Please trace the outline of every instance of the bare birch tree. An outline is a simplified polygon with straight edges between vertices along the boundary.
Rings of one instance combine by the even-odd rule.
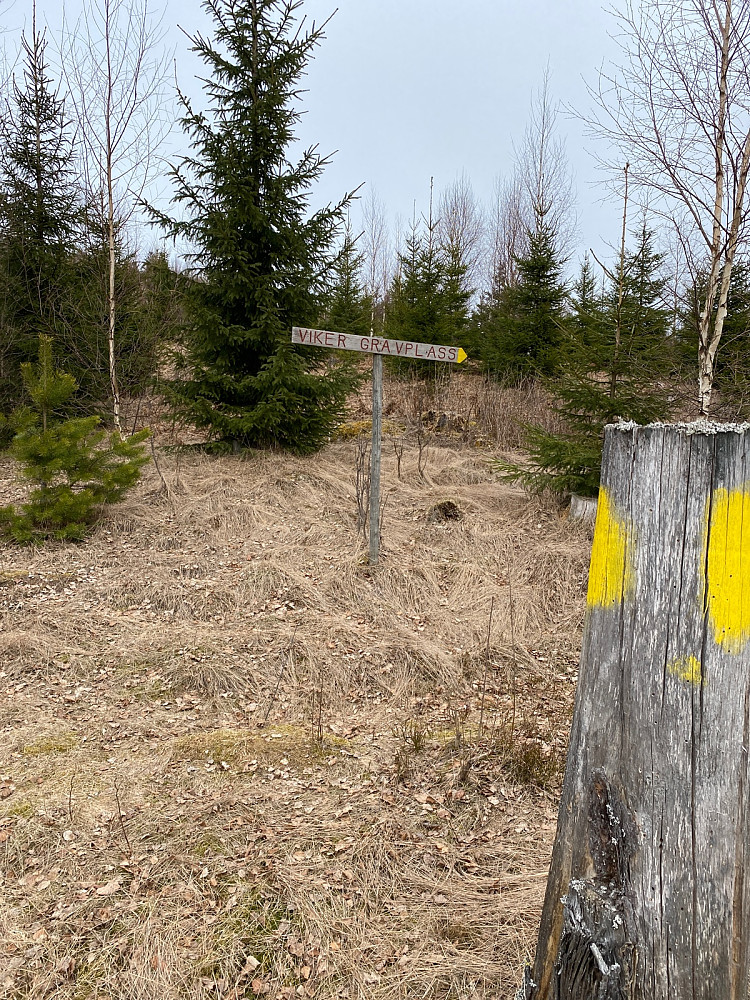
[[[113,417],[117,430],[121,432],[120,403],[116,361],[116,273],[118,241],[133,218],[158,166],[157,150],[171,128],[166,116],[168,58],[161,45],[161,19],[153,17],[147,0],[86,0],[81,17],[73,28],[63,24],[62,61],[80,129],[89,199],[93,205],[98,205],[107,246],[108,266],[107,295],[107,334]]]
[[[643,4],[628,0],[622,9],[613,12],[621,29],[616,37],[621,49],[621,62],[600,76],[594,95],[597,107],[589,122],[592,132],[608,141],[620,157],[629,160],[632,184],[649,195],[650,207],[676,226],[682,247],[705,276],[698,326],[698,411],[702,416],[710,412],[716,359],[724,325],[732,268],[749,235],[747,187],[750,164],[750,0],[652,0]]]
[[[471,288],[477,288],[481,280],[481,273],[486,254],[485,221],[472,189],[471,183],[466,174],[462,174],[441,193],[438,209],[438,238],[441,245],[466,268],[466,278]]]
[[[517,261],[527,253],[530,235],[544,222],[554,234],[557,249],[562,259],[569,256],[576,233],[575,194],[563,139],[558,132],[559,106],[552,100],[549,69],[546,68],[540,89],[532,99],[529,117],[522,141],[515,149],[515,163],[513,173],[508,179],[497,179],[494,198],[487,225],[489,285],[494,295],[505,288],[515,287],[519,279]]]
[[[390,283],[389,234],[384,205],[371,187],[362,204],[362,212],[364,228],[361,245],[364,258],[364,269],[365,291],[371,301],[371,327],[374,331],[377,318],[381,323],[383,319],[382,313],[387,292]]]
[[[544,73],[541,86],[532,101],[529,119],[521,145],[516,151],[516,170],[526,203],[526,214],[532,218],[535,227],[543,221],[555,235],[557,248],[562,258],[568,258],[576,236],[577,222],[575,211],[575,194],[564,141],[558,130],[559,106],[552,98],[550,71],[548,66]]]
[[[528,235],[533,226],[533,216],[525,199],[521,181],[517,173],[511,179],[503,182],[498,178],[488,224],[488,255],[489,273],[488,288],[494,295],[505,288],[515,288],[519,279],[517,260],[525,254],[528,248]]]

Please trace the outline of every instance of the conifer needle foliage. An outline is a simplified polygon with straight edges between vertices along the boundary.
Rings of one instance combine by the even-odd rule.
[[[46,32],[38,30],[33,17],[31,30],[22,36],[16,71],[4,90],[0,86],[0,448],[10,442],[16,419],[12,412],[20,405],[19,378],[21,365],[36,361],[39,334],[54,336],[57,351],[78,387],[68,407],[78,413],[112,412],[108,349],[109,247],[104,233],[98,196],[90,187],[76,134],[76,122],[70,117],[71,100],[54,80],[47,54]],[[115,331],[117,380],[123,395],[139,395],[150,382],[156,366],[158,345],[173,332],[178,286],[164,254],[153,253],[140,265],[126,247],[128,240],[124,228],[116,232],[114,296],[118,305]]]
[[[84,537],[102,505],[119,502],[139,478],[141,465],[147,460],[140,445],[149,433],[145,430],[125,439],[100,427],[98,416],[60,419],[56,411],[63,409],[76,388],[75,380],[68,374],[53,369],[52,338],[41,336],[39,340],[39,361],[37,365],[24,364],[22,368],[23,381],[33,404],[19,416],[20,430],[13,441],[12,452],[21,465],[23,477],[34,486],[24,504],[0,508],[0,533],[19,543],[37,543],[49,539],[77,541]]]
[[[335,245],[348,199],[312,213],[309,207],[310,190],[327,163],[314,146],[303,151],[297,162],[290,161],[288,152],[299,117],[300,79],[323,31],[313,24],[307,31],[299,14],[300,0],[206,0],[203,6],[214,22],[214,39],[194,35],[192,48],[207,66],[207,110],[198,110],[182,95],[183,127],[191,139],[193,153],[173,170],[174,199],[183,212],[179,220],[155,213],[170,234],[192,245],[193,273],[188,292],[189,321],[178,362],[178,376],[168,387],[168,394],[180,414],[208,432],[213,441],[236,447],[280,446],[303,452],[319,447],[338,421],[354,378],[350,368],[324,365],[325,355],[290,343],[292,325],[315,326],[335,258]]]
[[[653,248],[653,235],[644,224],[636,234],[637,243],[633,251],[624,254],[621,295],[615,281],[605,294],[598,293],[590,263],[585,261],[571,301],[572,311],[562,329],[557,374],[544,383],[557,400],[556,409],[564,420],[565,432],[553,433],[540,427],[526,426],[526,439],[531,465],[520,466],[501,462],[500,470],[507,479],[518,480],[533,490],[593,497],[598,493],[605,425],[624,419],[647,423],[667,417],[671,403],[667,380],[673,368],[674,345],[670,336],[670,311],[664,307],[665,281],[661,271],[663,256]]]

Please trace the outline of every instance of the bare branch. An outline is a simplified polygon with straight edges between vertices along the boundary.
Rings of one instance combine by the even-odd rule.
[[[121,434],[120,400],[115,358],[116,317],[115,278],[118,247],[158,166],[156,152],[172,127],[166,112],[169,57],[161,46],[161,21],[152,17],[147,0],[84,0],[82,15],[72,30],[63,22],[61,59],[79,125],[89,205],[100,205],[102,231],[106,234],[109,261],[107,303],[110,382],[115,426]]]
[[[722,335],[730,280],[737,253],[750,237],[747,186],[750,163],[750,0],[652,0],[644,5],[627,0],[622,8],[611,11],[619,24],[620,63],[600,73],[597,87],[589,89],[597,108],[587,122],[591,132],[608,141],[614,153],[611,160],[602,161],[611,171],[627,158],[634,187],[650,200],[650,208],[675,226],[687,268],[695,275],[701,274],[705,286],[698,325],[699,413],[709,413],[716,355]]]
[[[484,218],[477,202],[470,182],[466,174],[461,174],[440,196],[438,211],[438,234],[440,245],[454,249],[457,258],[465,265],[468,284],[473,288],[478,287],[486,255],[486,227]]]
[[[542,218],[555,234],[558,248],[562,257],[567,258],[575,237],[577,224],[574,207],[574,190],[564,143],[557,130],[559,105],[553,101],[550,89],[550,72],[547,66],[539,90],[532,102],[529,120],[520,149],[516,149],[516,170],[528,207],[527,211],[534,221],[534,228]]]
[[[497,179],[494,200],[489,222],[488,246],[489,279],[488,286],[495,294],[504,288],[515,287],[519,279],[517,260],[526,253],[528,246],[528,235],[533,227],[533,217],[528,203],[524,196],[523,185],[517,173],[511,180],[504,183]]]

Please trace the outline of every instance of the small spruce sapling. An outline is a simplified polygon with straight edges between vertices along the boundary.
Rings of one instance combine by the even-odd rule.
[[[148,459],[140,445],[149,434],[146,429],[125,439],[100,427],[98,416],[60,420],[55,415],[76,390],[76,382],[69,374],[53,369],[52,338],[39,336],[39,364],[23,364],[22,369],[23,382],[34,406],[24,409],[19,421],[20,429],[13,441],[12,453],[21,465],[23,477],[34,485],[25,503],[0,508],[0,533],[19,543],[38,543],[51,538],[69,541],[80,541],[96,519],[98,510],[102,505],[119,502],[139,478],[141,467]]]

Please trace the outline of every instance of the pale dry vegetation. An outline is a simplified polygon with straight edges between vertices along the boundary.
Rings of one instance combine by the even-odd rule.
[[[496,480],[489,461],[498,448],[487,426],[467,440],[471,404],[451,386],[455,402],[403,393],[389,412],[405,441],[399,481],[394,452],[385,444],[383,559],[376,571],[368,567],[356,523],[354,441],[341,439],[311,458],[266,454],[220,459],[161,450],[133,498],[107,515],[88,542],[77,546],[0,550],[0,997],[121,998],[353,997],[382,998],[512,997],[535,932],[546,876],[577,663],[589,538],[557,508]],[[421,476],[412,423],[428,410],[461,414],[464,425],[426,438]],[[433,512],[450,500],[460,518],[442,521]]]

